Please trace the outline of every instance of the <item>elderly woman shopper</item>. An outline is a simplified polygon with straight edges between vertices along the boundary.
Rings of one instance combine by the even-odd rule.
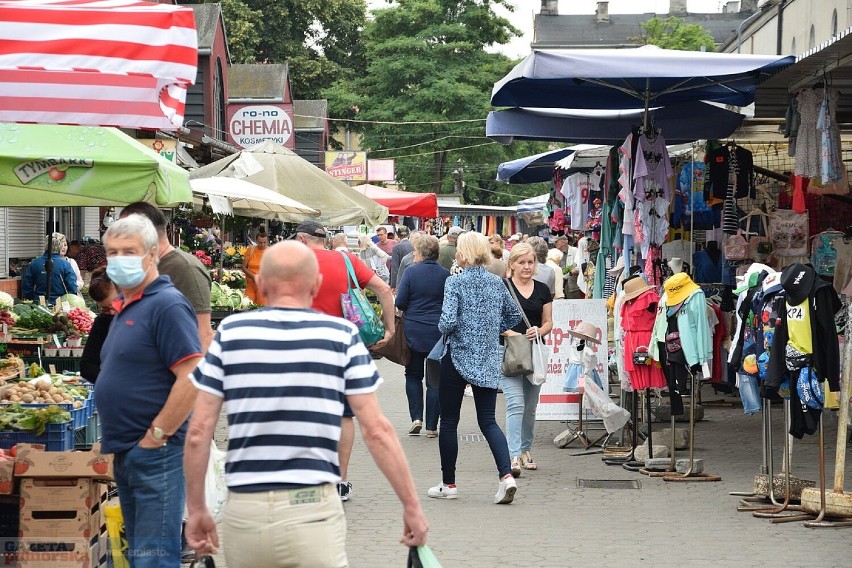
[[[459,236],[455,258],[463,272],[446,280],[442,311],[438,326],[447,339],[446,352],[441,361],[440,386],[439,390],[441,411],[439,441],[443,482],[429,489],[428,494],[431,498],[452,499],[459,497],[456,482],[456,465],[458,454],[458,426],[465,386],[471,383],[479,427],[488,443],[497,467],[499,483],[494,502],[498,504],[511,503],[518,488],[511,473],[507,441],[495,418],[495,412],[500,362],[499,336],[502,332],[516,325],[520,318],[520,311],[500,279],[485,268],[492,257],[486,236],[469,231]]]
[[[560,263],[563,258],[563,254],[558,248],[553,248],[548,251],[545,264],[553,270],[555,274],[555,292],[554,299],[561,299],[565,298],[564,291],[564,281],[562,277],[562,270],[560,267]]]
[[[525,334],[530,340],[546,335],[553,329],[551,295],[546,285],[533,279],[537,264],[536,254],[531,246],[525,243],[519,243],[512,248],[508,263],[509,277],[506,281],[506,285],[521,308],[525,317],[503,335]],[[541,385],[535,385],[525,376],[508,377],[503,376],[500,383],[506,399],[506,424],[509,452],[511,456],[511,472],[516,477],[520,477],[521,469],[536,470],[537,466],[530,453],[533,439],[536,412]]]
[[[438,238],[430,235],[418,235],[412,239],[414,262],[404,273],[398,287],[395,306],[404,313],[404,328],[411,355],[410,363],[405,367],[406,390],[411,424],[408,433],[417,436],[423,427],[424,409],[423,384],[426,356],[441,337],[438,324],[441,313],[445,284],[450,272],[437,263],[439,248]],[[438,436],[439,400],[438,390],[427,384],[426,389],[425,421],[426,437],[433,438]]]

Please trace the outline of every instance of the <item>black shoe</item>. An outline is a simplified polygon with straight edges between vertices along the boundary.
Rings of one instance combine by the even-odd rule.
[[[351,494],[352,486],[351,482],[346,481],[342,481],[337,484],[338,493],[340,497],[341,501],[345,502],[349,500]]]

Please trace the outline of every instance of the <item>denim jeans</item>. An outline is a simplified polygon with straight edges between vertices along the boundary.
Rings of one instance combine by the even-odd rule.
[[[506,400],[506,430],[509,452],[511,457],[519,457],[523,451],[531,451],[535,424],[535,417],[541,385],[535,386],[523,376],[513,377],[502,376],[500,384]]]
[[[454,484],[458,449],[458,426],[465,388],[467,383],[458,372],[452,362],[449,346],[442,361],[439,393],[441,414],[440,419],[439,446],[443,479],[444,484]],[[488,443],[496,464],[500,480],[511,472],[507,441],[495,418],[497,390],[472,385],[478,425]]]
[[[409,363],[405,368],[406,392],[411,421],[422,420],[424,416],[423,389],[423,382],[425,370],[425,359],[428,353],[410,350],[411,359]],[[425,429],[434,431],[438,429],[438,424],[440,409],[438,389],[433,388],[427,384],[426,388],[425,419]]]
[[[180,564],[181,546],[181,528],[185,497],[183,466],[183,446],[170,441],[166,446],[154,449],[144,449],[137,445],[126,451],[114,455],[114,472],[129,546],[128,555],[132,568],[172,568]]]
[[[758,378],[744,373],[739,373],[739,392],[743,406],[744,414],[751,415],[761,411],[761,401],[759,391]]]

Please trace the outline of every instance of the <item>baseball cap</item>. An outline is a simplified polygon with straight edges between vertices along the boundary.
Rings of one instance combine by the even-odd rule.
[[[306,220],[299,223],[296,228],[293,237],[294,239],[296,234],[301,233],[307,234],[307,235],[319,238],[326,238],[327,234],[325,227],[319,222],[312,220]]]
[[[520,234],[516,234],[518,233],[511,235],[508,240],[511,241],[519,241],[520,239]]]
[[[454,226],[449,229],[448,234],[450,236],[457,236],[465,232],[461,227],[457,226]]]

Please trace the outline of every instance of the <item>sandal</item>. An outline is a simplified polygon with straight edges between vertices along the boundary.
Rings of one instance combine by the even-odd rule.
[[[521,476],[521,469],[522,465],[521,461],[521,457],[516,456],[511,458],[511,473],[513,477],[517,478]]]
[[[524,469],[531,470],[537,470],[537,464],[533,460],[531,456],[529,451],[524,451],[521,456],[521,462]]]

